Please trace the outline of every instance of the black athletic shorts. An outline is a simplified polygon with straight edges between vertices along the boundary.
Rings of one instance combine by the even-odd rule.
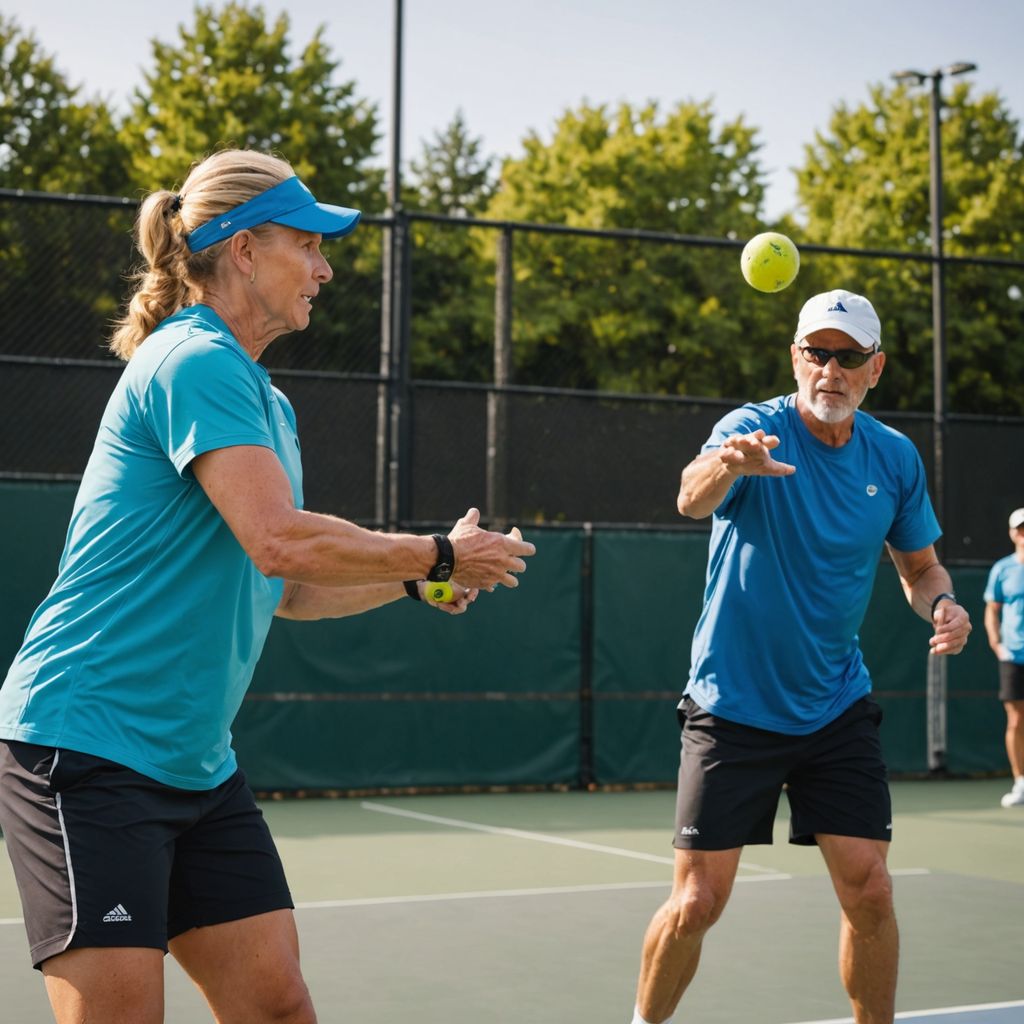
[[[193,791],[170,787],[108,760],[73,751],[0,740],[0,822],[19,888],[33,966],[69,948],[144,947],[167,951],[168,940],[192,928],[230,921],[293,906],[281,862],[268,829],[240,770],[213,790]]]
[[[681,849],[724,850],[752,844],[772,844],[773,825],[780,795],[785,785],[791,811],[790,843],[814,846],[818,833],[886,840],[891,838],[891,802],[878,732],[883,712],[873,700],[863,697],[832,722],[809,735],[793,736],[742,725],[713,716],[686,696],[678,712],[683,727],[674,846]]]
[[[1004,702],[1024,700],[1024,664],[1002,661],[999,664],[999,699]]]

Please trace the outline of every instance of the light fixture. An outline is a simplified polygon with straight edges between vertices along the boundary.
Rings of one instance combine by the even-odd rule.
[[[951,76],[966,73],[977,69],[977,65],[969,62],[956,62],[942,69],[944,73]]]

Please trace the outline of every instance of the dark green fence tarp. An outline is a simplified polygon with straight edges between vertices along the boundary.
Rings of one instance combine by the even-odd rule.
[[[593,674],[596,781],[603,784],[674,780],[679,766],[679,732],[674,710],[687,679],[692,632],[700,611],[705,583],[708,537],[703,532],[686,533],[611,531],[597,534],[594,540],[594,651]]]
[[[255,788],[366,788],[404,786],[481,786],[574,783],[580,771],[580,533],[525,534],[539,547],[517,589],[483,593],[465,615],[452,617],[406,600],[348,619],[314,622],[275,621],[249,695],[235,723],[235,747]]]
[[[961,654],[949,660],[948,675],[947,729],[948,735],[947,767],[953,773],[1009,771],[1005,746],[1006,714],[998,698],[998,676],[997,663],[987,641],[984,625],[984,592],[989,570],[981,568],[956,568],[951,573],[958,599],[970,613],[973,629],[969,643]],[[1007,542],[1007,555],[1011,551]]]
[[[674,709],[687,678],[692,633],[699,613],[705,580],[708,538],[706,534],[624,532],[601,534],[595,541],[595,694],[597,779],[603,783],[673,780],[678,769],[679,741]],[[879,565],[872,602],[859,637],[877,696],[884,711],[883,740],[887,760],[893,772],[920,771],[926,767],[925,690],[928,625],[910,612],[892,565]],[[634,600],[619,603],[616,595],[632,593]]]
[[[3,566],[2,611],[0,618],[0,683],[22,642],[30,617],[47,593],[56,576],[78,484],[13,483],[0,481],[0,559]]]
[[[672,783],[678,766],[678,733],[673,710],[686,679],[691,635],[702,600],[707,544],[705,532],[600,530],[538,529],[527,534],[539,547],[518,590],[484,594],[468,614],[454,619],[406,601],[349,619],[309,623],[276,621],[233,733],[240,760],[255,788],[289,790],[526,785]],[[860,640],[884,715],[883,744],[893,772],[926,772],[926,677],[928,626],[908,609],[892,565],[882,563]],[[6,569],[0,629],[0,663],[10,663],[30,617],[54,579],[77,484],[0,481],[0,556]],[[983,629],[985,568],[957,567],[953,583],[975,626],[966,652],[949,660],[947,766],[954,773],[1006,771],[1005,716],[997,697],[997,671]]]

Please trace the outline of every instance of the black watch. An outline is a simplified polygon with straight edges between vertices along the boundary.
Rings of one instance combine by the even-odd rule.
[[[453,545],[447,536],[440,534],[433,534],[432,536],[438,551],[438,559],[427,575],[426,579],[431,582],[448,582],[454,570],[455,559]]]

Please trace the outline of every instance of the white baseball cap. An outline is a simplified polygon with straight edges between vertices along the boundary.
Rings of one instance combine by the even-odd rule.
[[[1009,528],[1014,529],[1020,527],[1024,522],[1024,507],[1014,510],[1009,517]]]
[[[881,346],[881,327],[879,318],[872,305],[866,298],[842,289],[836,289],[812,297],[805,303],[800,312],[794,343],[798,343],[815,331],[831,328],[839,330],[850,336],[860,347],[878,350]]]

